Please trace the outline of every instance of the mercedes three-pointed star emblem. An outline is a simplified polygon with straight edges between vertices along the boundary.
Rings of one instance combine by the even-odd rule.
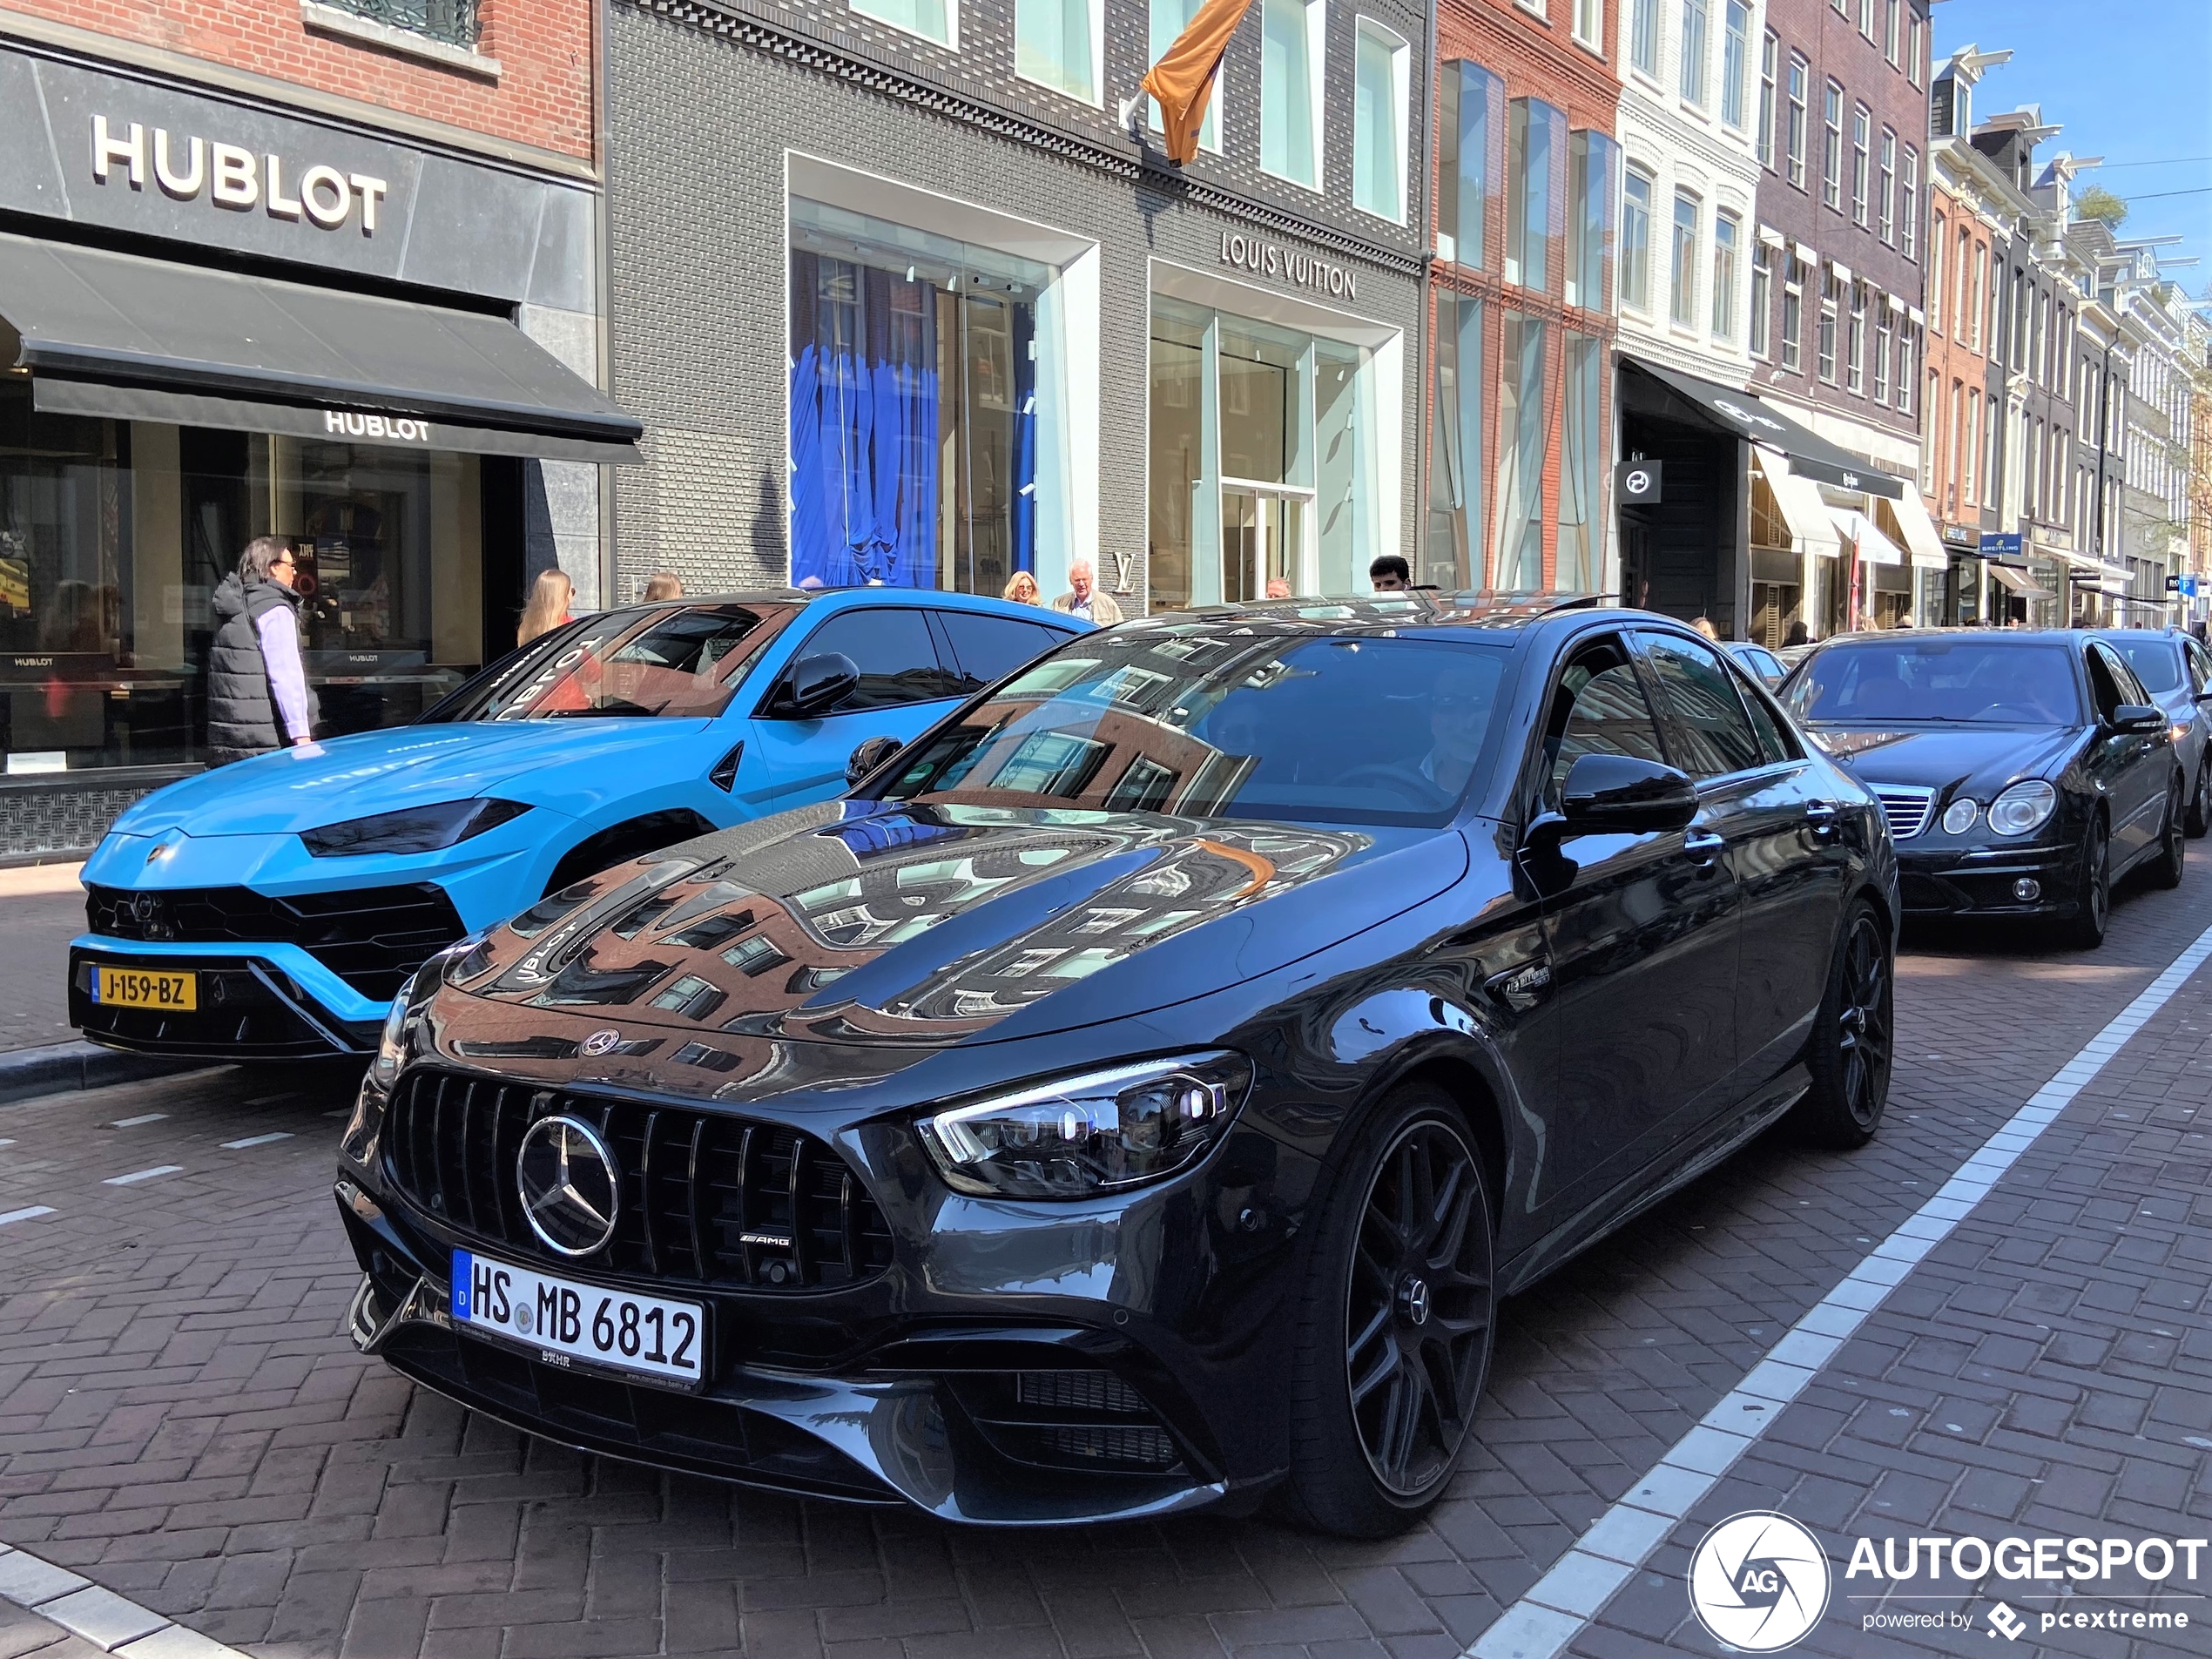
[[[619,1207],[621,1178],[612,1153],[595,1127],[574,1116],[557,1115],[539,1119],[525,1134],[516,1158],[516,1184],[529,1224],[540,1239],[559,1254],[573,1258],[589,1256],[604,1246],[613,1234]]]

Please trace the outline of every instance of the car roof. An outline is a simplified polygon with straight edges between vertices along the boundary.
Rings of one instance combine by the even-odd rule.
[[[1905,629],[1871,630],[1835,634],[1817,643],[1817,651],[1853,644],[1878,644],[1905,640],[1944,637],[1962,638],[2010,646],[2062,640],[2077,645],[2105,631],[2000,629],[1964,627],[1917,628]]]
[[[1049,608],[1011,601],[996,597],[925,588],[868,586],[865,587],[765,588],[686,594],[671,600],[636,600],[606,608],[610,611],[664,610],[673,610],[702,606],[732,604],[784,604],[845,608],[880,605],[905,606],[925,604],[932,608],[961,610],[1011,617],[1072,631],[1077,619]]]
[[[1126,628],[1215,624],[1278,624],[1284,632],[1403,634],[1413,631],[1486,637],[1494,644],[1562,613],[1583,613],[1605,604],[1602,595],[1514,591],[1447,591],[1423,589],[1399,594],[1317,596],[1210,605],[1157,613],[1122,625]]]

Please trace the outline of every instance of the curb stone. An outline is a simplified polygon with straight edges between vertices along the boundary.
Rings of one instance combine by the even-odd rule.
[[[80,1041],[0,1053],[0,1105],[54,1093],[104,1088],[113,1084],[209,1068],[210,1062],[130,1054]]]

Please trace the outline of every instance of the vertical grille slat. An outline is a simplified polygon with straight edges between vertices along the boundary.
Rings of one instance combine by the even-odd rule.
[[[1881,805],[1893,840],[1900,840],[1913,838],[1925,830],[1932,816],[1936,791],[1928,787],[1881,783],[1871,787]]]
[[[833,1147],[800,1130],[723,1114],[583,1095],[418,1067],[395,1092],[386,1140],[386,1170],[400,1197],[459,1235],[546,1264],[647,1276],[665,1281],[788,1290],[847,1285],[872,1278],[891,1266],[891,1231],[865,1183]],[[530,1123],[556,1112],[577,1116],[597,1127],[620,1166],[622,1205],[614,1236],[597,1255],[572,1264],[544,1250],[523,1217],[513,1176],[523,1137]]]

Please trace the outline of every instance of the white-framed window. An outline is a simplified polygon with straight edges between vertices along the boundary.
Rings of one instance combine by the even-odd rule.
[[[1852,122],[1851,179],[1851,217],[1858,226],[1866,226],[1869,221],[1871,113],[1866,105],[1860,104],[1854,106]]]
[[[1926,278],[1927,327],[1932,332],[1943,333],[1943,272],[1942,259],[1947,221],[1939,215],[1933,223],[1930,245],[1931,259]]]
[[[1770,250],[1764,241],[1756,241],[1752,252],[1749,329],[1749,349],[1754,357],[1764,360],[1769,356],[1772,278]]]
[[[1149,0],[1149,61],[1156,64],[1194,19],[1204,0]],[[1217,75],[1200,128],[1199,139],[1200,148],[1220,154],[1220,109],[1224,92],[1221,77]],[[1153,129],[1163,130],[1157,103],[1150,102]]]
[[[1896,408],[1902,414],[1912,414],[1912,390],[1916,383],[1916,358],[1914,333],[1908,320],[1898,327],[1897,349]]]
[[[1710,313],[1710,332],[1716,340],[1730,341],[1733,339],[1737,293],[1737,274],[1742,221],[1737,215],[1721,210],[1715,214]]]
[[[1625,170],[1621,226],[1618,286],[1622,303],[1639,311],[1649,311],[1649,251],[1654,184],[1652,174],[1632,165]]]
[[[1843,149],[1843,88],[1832,79],[1825,83],[1824,96],[1824,149],[1822,161],[1822,187],[1824,202],[1828,207],[1840,209],[1842,201]]]
[[[1722,111],[1724,123],[1740,131],[1745,126],[1751,10],[1746,0],[1726,0],[1723,64]]]
[[[1678,80],[1680,97],[1702,109],[1706,104],[1708,0],[1683,0]]]
[[[1885,127],[1880,135],[1878,167],[1878,227],[1879,238],[1885,245],[1892,244],[1895,226],[1897,142],[1895,132]]]
[[[1017,76],[1094,105],[1100,101],[1099,64],[1103,57],[1103,9],[1100,0],[1015,0],[1015,69]]]
[[[1696,281],[1701,205],[1696,196],[1678,190],[1674,197],[1670,261],[1670,320],[1680,327],[1693,327],[1696,320]]]
[[[1893,67],[1900,67],[1901,40],[1900,36],[1901,0],[1883,0],[1885,13],[1884,42],[1886,60]]]
[[[1264,172],[1316,191],[1322,185],[1322,68],[1325,47],[1325,0],[1262,0],[1261,165]]]
[[[1656,78],[1658,73],[1659,40],[1659,0],[1635,0],[1630,20],[1629,57],[1632,66],[1642,72]]]
[[[1872,367],[1872,398],[1878,403],[1885,405],[1889,398],[1893,329],[1892,316],[1886,301],[1877,306]]]
[[[1924,18],[1917,7],[1908,4],[1909,15],[1907,30],[1908,41],[1905,63],[1905,71],[1910,83],[1917,88],[1922,84],[1922,71],[1924,30]]]
[[[1838,380],[1838,318],[1840,283],[1831,269],[1824,268],[1820,309],[1817,329],[1817,369],[1820,381],[1833,385]]]
[[[1858,26],[1862,36],[1870,43],[1875,39],[1875,0],[1858,0]]]
[[[1521,98],[1510,101],[1507,153],[1508,190],[1504,277],[1507,282],[1556,295],[1563,287],[1564,249],[1561,244],[1568,192],[1570,136],[1564,111],[1536,98]]]
[[[1918,151],[1908,145],[1904,151],[1901,172],[1900,228],[1900,249],[1907,260],[1917,259],[1919,206],[1919,156]]]
[[[1772,30],[1765,31],[1762,44],[1759,96],[1757,132],[1757,158],[1763,167],[1771,170],[1775,167],[1775,147],[1778,90],[1779,38]]]
[[[1602,53],[1603,50],[1603,0],[1575,0],[1572,26],[1573,37],[1577,43]]]
[[[1795,374],[1802,371],[1803,293],[1805,273],[1803,264],[1792,253],[1785,254],[1784,285],[1782,311],[1782,363],[1785,371]]]
[[[1855,281],[1851,286],[1847,327],[1847,389],[1854,395],[1862,395],[1865,388],[1865,323],[1867,306],[1866,284]]]
[[[1353,164],[1353,201],[1357,208],[1400,224],[1405,219],[1407,110],[1409,106],[1410,51],[1406,41],[1364,16],[1358,23],[1356,51]]]
[[[957,0],[848,0],[852,10],[955,51],[958,46],[958,18]]]
[[[1794,187],[1804,188],[1806,174],[1809,62],[1801,55],[1792,53],[1789,71],[1786,151],[1788,180]]]

